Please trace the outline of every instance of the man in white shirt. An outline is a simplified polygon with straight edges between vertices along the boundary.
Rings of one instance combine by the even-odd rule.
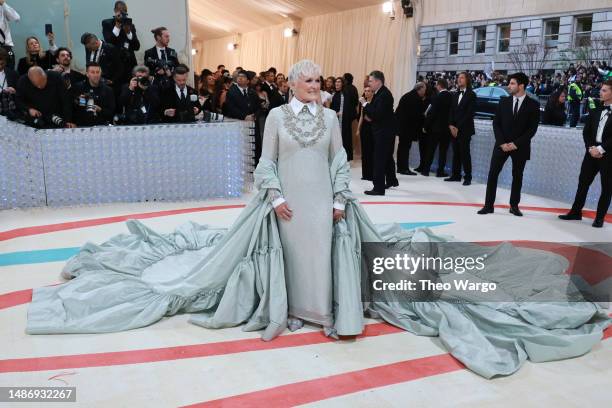
[[[586,152],[581,167],[578,186],[574,202],[570,211],[566,214],[558,216],[564,220],[580,220],[582,216],[582,210],[585,204],[589,188],[598,172],[601,179],[601,193],[598,203],[595,219],[592,225],[597,228],[602,228],[609,208],[612,196],[612,80],[606,80],[602,86],[600,92],[601,107],[591,112],[588,117],[583,130],[583,136]]]
[[[137,64],[135,52],[140,50],[140,43],[132,19],[128,17],[128,13],[127,4],[123,1],[116,1],[114,8],[114,18],[106,19],[102,21],[102,29],[104,41],[111,44],[119,50],[123,65],[124,73],[123,71],[122,82],[127,82],[131,77],[132,70]]]
[[[11,7],[7,4],[5,0],[0,0],[0,46],[6,50],[9,55],[9,59],[7,65],[10,69],[15,69],[15,59],[13,51],[13,47],[14,45],[10,29],[9,22],[16,22],[20,21],[20,15]]]

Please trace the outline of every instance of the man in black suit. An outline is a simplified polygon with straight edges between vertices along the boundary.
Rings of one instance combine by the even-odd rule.
[[[124,124],[135,125],[159,123],[160,119],[160,90],[150,76],[149,69],[145,66],[136,66],[133,70],[133,77],[128,84],[124,84],[119,100],[119,111],[121,119]]]
[[[380,71],[373,71],[369,77],[369,86],[373,90],[374,94],[372,101],[368,103],[364,97],[360,98],[360,103],[362,104],[365,117],[371,120],[371,124],[374,148],[374,170],[373,181],[374,185],[373,189],[365,192],[368,195],[385,195],[385,189],[399,186],[395,171],[395,164],[393,158],[394,145],[396,132],[395,120],[393,107],[394,103],[393,95],[388,88],[384,86],[385,79],[384,74]]]
[[[167,86],[162,92],[161,101],[163,116],[163,120],[167,123],[184,123],[195,122],[195,117],[200,111],[197,92],[192,88],[187,85],[189,70],[187,66],[179,64],[174,71],[173,77],[174,81],[173,86]]]
[[[449,116],[449,127],[451,134],[451,141],[453,149],[453,160],[451,177],[444,179],[444,181],[461,181],[461,172],[462,166],[464,173],[464,181],[463,185],[470,185],[472,178],[472,168],[470,148],[471,137],[475,133],[474,120],[476,97],[475,93],[471,90],[471,77],[467,72],[461,72],[457,78],[459,90],[454,97]]]
[[[508,90],[511,95],[500,100],[493,123],[495,139],[495,145],[493,150],[487,184],[485,204],[478,214],[486,214],[493,213],[498,177],[506,161],[510,157],[512,161],[512,181],[510,201],[510,213],[516,216],[522,216],[519,206],[523,177],[523,173],[526,163],[530,158],[530,150],[531,141],[538,128],[540,116],[540,107],[538,102],[530,98],[526,93],[525,88],[529,82],[529,78],[524,73],[520,72],[509,76]]]
[[[86,80],[72,87],[71,92],[75,102],[74,115],[75,121],[78,127],[99,126],[107,125],[112,122],[116,107],[114,94],[111,88],[106,85],[101,81],[102,73],[100,65],[95,62],[88,62],[86,70]]]
[[[597,228],[603,227],[605,216],[610,206],[612,195],[612,80],[608,79],[602,86],[600,92],[600,98],[602,106],[592,111],[587,118],[583,132],[583,137],[586,151],[581,167],[578,186],[574,202],[569,213],[558,216],[564,220],[580,220],[582,216],[582,209],[585,204],[589,188],[597,174],[600,173],[601,183],[601,193],[598,203],[595,220],[592,225]]]
[[[446,164],[447,152],[451,137],[449,126],[449,115],[453,99],[452,95],[448,91],[448,82],[443,77],[437,81],[436,86],[438,93],[433,99],[431,106],[426,116],[424,128],[429,136],[428,151],[421,174],[425,176],[429,176],[430,169],[433,162],[436,149],[439,145],[438,163],[436,177],[446,177],[445,168]]]
[[[226,117],[237,119],[254,121],[255,113],[259,105],[257,96],[254,90],[249,88],[249,80],[245,71],[241,71],[237,74],[236,83],[232,84],[227,94],[225,103],[223,107],[223,112]]]
[[[81,43],[85,46],[86,54],[86,64],[90,62],[95,62],[99,64],[102,69],[102,75],[105,80],[107,86],[111,86],[117,96],[120,92],[123,73],[123,66],[120,59],[118,50],[113,45],[99,39],[95,34],[89,33],[84,33],[81,38]]]
[[[132,21],[128,16],[127,4],[123,1],[116,1],[114,7],[114,18],[106,19],[102,21],[102,28],[104,41],[113,45],[119,50],[120,56],[123,66],[122,83],[130,81],[132,69],[138,64],[134,53],[140,49],[140,43],[137,36],[136,29]]]
[[[395,114],[398,127],[399,141],[397,152],[397,172],[406,175],[415,175],[417,174],[409,169],[409,159],[410,149],[413,141],[417,141],[423,127],[425,107],[424,100],[427,88],[426,84],[422,82],[417,82],[414,89],[403,95],[398,104]]]
[[[284,100],[280,94],[277,86],[275,82],[275,78],[276,74],[274,71],[270,70],[265,73],[265,81],[262,83],[261,88],[267,95],[270,104],[269,109],[271,110],[275,108],[284,104]]]
[[[177,52],[168,46],[170,41],[170,34],[167,28],[163,27],[159,27],[152,30],[156,43],[154,47],[145,51],[144,58],[144,62],[154,76],[157,83],[162,88],[171,84],[171,79],[175,68],[179,64]]]

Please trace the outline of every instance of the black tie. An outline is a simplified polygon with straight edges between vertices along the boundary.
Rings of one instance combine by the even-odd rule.
[[[513,115],[515,118],[518,112],[519,103],[519,99],[517,98],[516,97],[515,102],[513,113]]]
[[[247,97],[247,90],[245,89],[243,89],[243,93],[244,97]]]
[[[608,105],[609,106],[606,106],[602,109],[608,112],[611,112],[612,111],[612,107]]]
[[[186,97],[184,91],[184,89],[181,89],[181,102],[185,102]]]
[[[160,50],[161,55],[161,59],[164,61],[167,61],[166,53],[165,49],[161,49],[163,50]]]

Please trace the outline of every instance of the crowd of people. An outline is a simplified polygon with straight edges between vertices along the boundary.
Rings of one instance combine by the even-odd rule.
[[[542,123],[547,125],[564,126],[569,123],[569,127],[576,127],[578,123],[584,123],[589,112],[597,106],[602,84],[608,79],[612,78],[612,70],[606,61],[592,61],[587,65],[570,63],[566,69],[562,71],[547,70],[528,77],[527,92],[540,98],[544,103],[544,113],[542,119]],[[509,82],[509,76],[501,72],[486,73],[482,71],[469,72],[474,89],[483,87],[494,86],[508,87]],[[430,92],[434,92],[437,79],[443,78],[448,82],[450,91],[456,91],[457,85],[458,72],[429,72],[423,75],[419,75],[417,80],[426,83],[429,87]]]

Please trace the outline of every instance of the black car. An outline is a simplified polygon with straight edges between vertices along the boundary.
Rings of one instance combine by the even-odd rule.
[[[509,90],[505,87],[496,86],[494,87],[483,87],[474,89],[477,98],[476,107],[476,117],[481,118],[488,118],[492,119],[495,115],[499,102],[502,97],[510,96]],[[544,108],[541,103],[538,96],[528,92],[527,95],[540,104],[540,117],[542,118]]]

